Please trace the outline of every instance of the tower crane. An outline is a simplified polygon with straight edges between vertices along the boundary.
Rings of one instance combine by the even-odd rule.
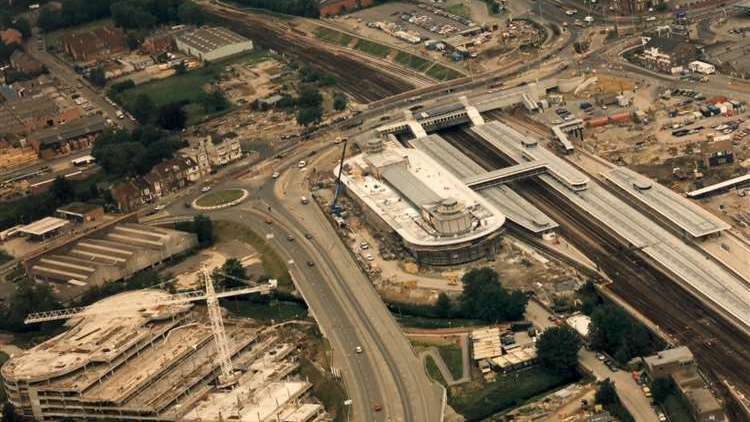
[[[219,292],[215,292],[211,274],[205,265],[199,272],[199,278],[205,286],[205,290],[197,290],[174,294],[147,304],[141,303],[119,306],[117,312],[184,304],[197,301],[206,300],[208,313],[220,368],[219,386],[229,386],[236,380],[231,360],[230,345],[224,327],[219,299],[223,298],[255,293],[266,294],[277,287],[277,280],[271,279],[265,284],[244,288],[230,289]],[[91,316],[102,314],[113,314],[113,309],[93,305],[92,306],[68,308],[28,314],[24,321],[27,324]],[[235,278],[225,274],[226,277]]]

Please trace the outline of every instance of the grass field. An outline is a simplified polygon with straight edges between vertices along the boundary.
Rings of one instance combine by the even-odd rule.
[[[403,52],[399,52],[395,57],[395,61],[400,64],[420,72],[424,72],[429,68],[432,63],[431,61],[424,59],[420,57]]]
[[[157,109],[167,104],[178,102],[188,103],[187,109],[189,122],[194,124],[205,112],[202,106],[198,103],[206,94],[202,86],[216,81],[226,65],[234,63],[256,63],[264,60],[269,56],[266,51],[258,49],[246,54],[220,62],[209,64],[201,68],[182,74],[173,76],[165,79],[152,81],[121,92],[112,98],[132,113],[136,98],[141,95],[149,96]]]
[[[467,10],[463,3],[456,3],[458,4],[454,4],[447,7],[448,12],[460,16],[467,18],[471,18],[471,14],[469,10]]]
[[[355,46],[355,49],[359,50],[367,54],[383,58],[387,56],[391,50],[386,46],[369,41],[368,40],[360,39]]]
[[[452,69],[441,65],[436,63],[436,64],[427,70],[426,73],[429,76],[437,80],[442,81],[450,80],[462,77],[463,75]]]
[[[307,309],[301,304],[293,302],[275,301],[268,303],[258,303],[246,300],[225,300],[221,303],[228,311],[238,316],[252,318],[260,321],[269,322],[272,320],[276,323],[292,320],[307,318]]]
[[[261,255],[261,259],[264,270],[270,277],[278,280],[279,290],[283,292],[291,292],[294,288],[286,263],[264,239],[253,231],[242,225],[222,220],[214,221],[214,227],[215,237],[219,240],[230,240],[235,239],[250,244]]]
[[[522,404],[540,395],[561,387],[577,380],[577,378],[569,378],[546,372],[541,367],[533,367],[528,369],[505,375],[498,375],[495,382],[484,384],[480,382],[474,382],[450,388],[449,399],[449,404],[469,421],[483,420],[494,414]]]
[[[315,34],[317,38],[325,42],[342,46],[346,46],[352,41],[353,37],[347,34],[329,29],[330,28],[320,27],[315,30]]]
[[[200,197],[196,202],[197,206],[208,207],[216,206],[229,203],[242,197],[243,191],[236,189],[229,189],[225,190],[219,190],[210,192]]]
[[[444,385],[447,385],[445,380],[435,362],[431,356],[427,356],[425,359],[425,367],[428,374],[432,379]]]
[[[461,348],[455,345],[446,345],[444,346],[439,346],[438,348],[440,355],[451,373],[454,379],[460,379],[463,375],[463,364]]]

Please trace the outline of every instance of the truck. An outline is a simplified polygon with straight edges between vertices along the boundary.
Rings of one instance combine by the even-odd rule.
[[[714,65],[700,61],[693,61],[688,64],[688,69],[693,72],[702,74],[707,75],[713,74],[717,71]]]

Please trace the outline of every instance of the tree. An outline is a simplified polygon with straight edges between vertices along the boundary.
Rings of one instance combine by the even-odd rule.
[[[23,38],[28,38],[31,34],[31,26],[27,19],[23,18],[24,17],[19,17],[12,23],[12,27],[19,31],[22,34]]]
[[[225,110],[229,107],[229,103],[223,93],[219,90],[215,90],[210,93],[202,95],[200,99],[200,102],[203,107],[208,113],[212,113],[221,111]]]
[[[449,296],[445,292],[441,292],[438,296],[435,306],[435,311],[438,316],[442,318],[447,318],[453,316],[453,304]]]
[[[104,87],[106,84],[106,78],[105,73],[102,67],[98,66],[92,70],[89,74],[89,80],[95,85],[99,87]]]
[[[607,379],[599,383],[598,388],[595,395],[595,399],[596,403],[600,404],[605,407],[612,404],[619,404],[619,398],[617,395],[614,385],[610,379]]]
[[[306,86],[301,89],[299,99],[298,97],[297,104],[301,107],[313,107],[322,105],[323,100],[322,96],[320,92],[316,87]]]
[[[63,19],[61,11],[54,8],[49,7],[45,7],[41,9],[37,22],[40,28],[46,32],[50,32],[61,27],[63,23]]]
[[[462,279],[464,286],[464,290],[460,298],[461,313],[468,318],[477,318],[489,322],[495,322],[522,319],[528,298],[521,292],[513,292],[509,293],[500,284],[497,273],[488,267],[478,269],[474,269],[465,274]]]
[[[322,108],[319,106],[313,106],[311,107],[305,107],[300,109],[297,114],[296,119],[298,124],[304,126],[308,126],[314,123],[319,122],[322,118]]]
[[[636,356],[647,354],[651,351],[652,340],[651,335],[646,328],[629,317],[623,309],[610,305],[603,305],[595,308],[591,315],[590,337],[592,349],[605,351],[613,356],[618,361],[624,363]]]
[[[70,181],[61,176],[57,176],[54,180],[50,189],[50,193],[53,197],[59,203],[65,203],[69,202],[73,200],[75,196],[75,190]]]
[[[204,23],[204,16],[200,8],[197,4],[189,0],[185,0],[179,7],[177,12],[179,21],[186,24],[191,24],[199,26]]]
[[[193,222],[193,232],[197,235],[198,241],[200,247],[205,247],[209,246],[213,243],[214,239],[213,226],[211,219],[205,215],[199,214],[194,217]]]
[[[229,288],[237,288],[246,286],[246,283],[243,282],[247,277],[245,270],[240,261],[234,257],[226,260],[224,264],[215,270],[212,278],[216,284],[228,289]]]
[[[20,422],[23,420],[16,412],[15,408],[11,402],[7,401],[3,404],[2,415],[1,421],[5,422]]]
[[[333,99],[333,108],[337,111],[341,111],[345,109],[347,105],[348,101],[347,97],[343,94],[339,92],[338,92],[334,94]]]
[[[60,305],[53,295],[51,289],[47,283],[39,284],[27,279],[25,279],[17,283],[15,290],[4,306],[2,314],[2,322],[0,322],[0,328],[16,332],[25,332],[37,329],[39,327],[28,326],[23,322],[29,313],[36,312],[41,312],[59,308]]]
[[[651,386],[651,390],[653,397],[654,401],[659,404],[663,404],[666,400],[674,391],[674,383],[672,379],[667,377],[668,378],[657,378],[652,382]]]
[[[168,130],[179,130],[184,128],[186,123],[187,117],[185,112],[181,103],[170,103],[160,108],[159,113],[158,122],[161,127]]]
[[[144,94],[141,94],[136,97],[133,107],[133,114],[136,119],[140,122],[145,124],[153,119],[156,108],[152,100],[149,96]]]
[[[543,367],[555,373],[563,375],[571,375],[575,373],[578,363],[578,351],[581,346],[581,342],[575,331],[566,325],[547,328],[539,337],[537,341],[537,354],[540,362]]]

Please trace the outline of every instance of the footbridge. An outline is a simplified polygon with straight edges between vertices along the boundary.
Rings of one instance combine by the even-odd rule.
[[[475,190],[481,190],[515,181],[548,173],[549,167],[547,163],[542,161],[528,161],[508,167],[498,169],[481,174],[469,177],[464,179],[464,183],[469,187]]]

